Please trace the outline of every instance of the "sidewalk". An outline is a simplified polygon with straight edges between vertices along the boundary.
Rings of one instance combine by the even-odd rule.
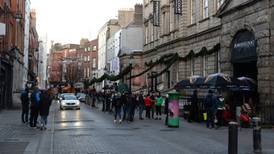
[[[4,110],[0,111],[0,122],[1,120],[0,127],[0,154],[34,154],[38,153],[40,147],[39,142],[45,133],[50,133],[47,131],[41,131],[35,128],[31,128],[28,124],[23,124],[21,121],[21,111],[20,107],[15,109],[9,110]],[[49,122],[48,128],[50,128],[51,122],[50,117],[48,118]]]

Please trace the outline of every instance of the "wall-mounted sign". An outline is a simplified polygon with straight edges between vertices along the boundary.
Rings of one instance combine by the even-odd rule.
[[[0,36],[6,35],[6,24],[2,23],[0,23]]]
[[[154,0],[153,3],[153,25],[156,26],[160,26],[160,1]]]
[[[182,0],[174,0],[174,13],[177,14],[181,15],[182,13]]]
[[[255,61],[257,60],[257,55],[256,51],[257,45],[254,34],[252,32],[248,31],[241,31],[243,32],[239,32],[235,37],[232,44],[232,54],[231,59],[232,63],[239,63]]]

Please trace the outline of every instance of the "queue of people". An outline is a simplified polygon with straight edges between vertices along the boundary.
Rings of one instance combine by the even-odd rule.
[[[42,130],[44,130],[46,129],[47,121],[47,117],[48,117],[51,104],[53,98],[50,92],[50,88],[49,90],[42,90],[37,87],[32,88],[34,89],[25,88],[22,92],[21,95],[22,109],[22,113],[21,117],[22,123],[30,124],[28,125],[33,128],[38,128]],[[40,120],[39,124],[40,124],[38,127],[38,118],[40,114]]]
[[[136,117],[140,120],[144,120],[145,118],[149,119],[160,120],[162,119],[162,110],[164,106],[168,106],[168,105],[164,105],[164,101],[166,104],[168,103],[168,99],[161,96],[159,92],[152,92],[148,94],[145,96],[142,92],[131,94],[127,92],[123,93],[115,92],[104,92],[106,93],[99,92],[95,94],[94,95],[94,90],[93,92],[90,96],[91,96],[92,104],[97,104],[93,102],[96,100],[102,103],[102,111],[112,113],[114,116],[114,123],[122,123],[123,121],[132,122],[133,122]],[[144,113],[145,110],[145,115]]]

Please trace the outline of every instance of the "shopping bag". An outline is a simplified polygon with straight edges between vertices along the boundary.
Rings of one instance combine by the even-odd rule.
[[[207,112],[203,113],[204,121],[208,120],[207,119],[207,113],[205,113]]]

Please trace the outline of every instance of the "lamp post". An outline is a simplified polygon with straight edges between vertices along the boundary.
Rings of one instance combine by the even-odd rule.
[[[131,84],[132,70],[132,63],[133,55],[131,54],[129,58],[129,65],[130,69],[129,76],[129,93],[131,94],[132,91]]]

